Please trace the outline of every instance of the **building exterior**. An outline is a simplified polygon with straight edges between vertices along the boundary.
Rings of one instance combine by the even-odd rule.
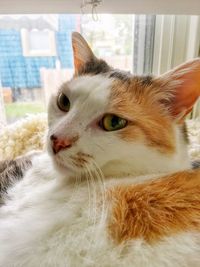
[[[55,68],[56,61],[60,61],[61,68],[73,68],[71,41],[71,32],[78,29],[77,22],[79,18],[75,15],[57,15],[58,28],[54,30],[42,31],[37,29],[30,32],[25,29],[25,35],[23,30],[17,29],[0,29],[0,78],[2,87],[11,88],[13,91],[26,88],[26,89],[39,88],[41,87],[40,71],[41,68]],[[33,51],[26,51],[28,46],[29,50],[33,47]],[[53,47],[55,51],[50,51]]]

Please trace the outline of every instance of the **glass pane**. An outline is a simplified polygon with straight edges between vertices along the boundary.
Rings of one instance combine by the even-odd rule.
[[[156,75],[161,73],[193,57],[198,56],[199,48],[199,16],[128,15],[100,14],[98,21],[94,21],[91,15],[59,14],[51,15],[18,15],[0,16],[0,85],[0,108],[2,115],[4,107],[8,124],[31,113],[45,112],[50,95],[54,92],[61,83],[72,77],[73,71],[73,63],[71,41],[71,32],[76,31],[81,32],[88,42],[97,56],[105,59],[108,63],[114,67],[129,71],[139,75],[154,73]],[[28,41],[24,43],[21,32],[25,30],[28,32]],[[24,53],[24,48],[26,51],[39,51],[39,54],[29,54]],[[53,33],[54,41],[52,42],[49,32]],[[1,114],[0,123],[5,119]],[[46,54],[47,49],[52,53]]]
[[[49,32],[45,31],[31,31],[27,34],[29,35],[29,40],[30,50],[50,50],[50,39]]]
[[[133,27],[134,15],[117,15],[106,14],[102,15],[99,15],[99,19],[97,22],[93,21],[91,15],[84,15],[81,21],[81,31],[92,47],[95,54],[99,57],[107,60],[108,63],[117,68],[120,68],[125,70],[132,71],[133,47]]]

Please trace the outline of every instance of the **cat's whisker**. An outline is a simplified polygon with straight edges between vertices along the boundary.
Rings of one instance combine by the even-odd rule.
[[[92,204],[92,217],[91,234],[91,241],[90,245],[93,246],[94,246],[95,239],[96,240],[98,240],[97,236],[99,233],[100,232],[96,231],[94,226],[97,224],[98,219],[97,214],[98,214],[97,205],[97,192],[96,194],[97,188],[96,189],[97,183],[95,178],[99,179],[98,178],[98,177],[92,175],[97,174],[97,172],[93,172],[95,166],[91,160],[90,165],[88,164],[86,168],[87,168],[87,172],[88,172],[92,187],[93,191],[92,190],[93,195]],[[90,218],[91,220],[91,216],[90,214]]]
[[[100,226],[103,222],[104,224],[105,219],[106,209],[105,205],[106,201],[105,199],[105,195],[106,189],[105,191],[104,175],[102,171],[98,165],[95,160],[92,160],[94,167],[95,165],[94,171],[96,172],[98,179],[99,177],[100,191],[101,189],[102,205],[101,213]]]
[[[96,210],[98,213],[97,214],[99,215],[97,219],[98,220],[98,224],[95,225],[97,226],[95,232],[93,231],[94,229],[94,227],[92,231],[94,232],[92,240],[91,239],[92,244],[98,240],[101,234],[101,230],[105,218],[104,213],[105,215],[105,200],[104,196],[105,194],[105,190],[104,183],[103,174],[96,163],[92,160],[91,159],[90,164],[91,168],[93,177],[95,179],[94,184],[95,182],[95,186],[99,186],[100,187],[96,189],[98,193],[100,188],[100,194],[102,197],[102,199],[95,204]]]
[[[75,190],[76,192],[80,183],[80,175],[76,175],[75,178],[74,192]]]
[[[78,191],[80,183],[81,179],[80,181],[80,176],[76,175],[75,178],[74,186],[71,193],[70,201],[74,200],[77,196],[76,194]],[[68,206],[68,203],[67,204]]]
[[[92,188],[93,198],[94,202],[93,200],[93,219],[95,225],[97,221],[97,197],[96,188],[96,184],[95,179],[91,170],[92,168],[91,169],[88,165],[88,169],[90,176]]]
[[[95,241],[99,240],[99,236],[101,233],[101,227],[103,224],[105,216],[104,217],[105,211],[105,207],[104,209],[105,203],[105,198],[103,197],[103,199],[99,200],[98,202],[96,198],[93,204],[94,204],[95,209],[95,216],[94,214],[95,219],[96,229],[94,233],[94,229],[92,226],[92,233],[93,231],[91,243],[93,246]],[[97,196],[104,196],[105,190],[104,186],[104,182],[103,175],[101,171],[97,165],[92,159],[90,162],[90,166],[88,166],[89,172],[90,170],[92,180],[94,185],[94,192],[96,196],[98,194],[95,192],[99,192],[99,188],[100,190],[100,194]]]
[[[90,179],[88,178],[88,174],[90,177],[89,171],[87,165],[85,165],[86,173],[85,171],[85,176],[87,184],[88,193],[89,201],[88,199],[89,203],[89,216],[88,220],[90,220],[92,216],[92,209],[91,205],[92,203],[91,198],[90,183]]]

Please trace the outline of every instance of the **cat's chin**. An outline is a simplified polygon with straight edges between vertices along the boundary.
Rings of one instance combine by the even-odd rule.
[[[64,164],[61,162],[57,160],[53,159],[53,162],[54,166],[58,172],[65,175],[69,175],[71,176],[75,171],[70,167],[65,164]]]

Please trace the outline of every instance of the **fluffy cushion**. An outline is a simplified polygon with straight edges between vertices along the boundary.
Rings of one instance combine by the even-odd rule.
[[[12,159],[20,155],[22,155],[32,150],[40,150],[44,149],[45,139],[46,134],[47,130],[47,115],[43,113],[42,114],[30,115],[25,118],[18,121],[17,122],[7,126],[0,129],[0,160],[8,159]],[[192,159],[200,159],[200,118],[193,120],[188,120],[187,122],[189,138],[190,139],[189,152]]]
[[[187,123],[188,133],[190,142],[189,147],[189,153],[192,159],[200,159],[200,118],[196,118],[198,119],[188,120]]]
[[[47,115],[43,113],[35,115],[30,115],[25,118],[21,119],[14,123],[0,129],[0,160],[11,159],[15,158],[28,152],[32,150],[41,150],[44,148],[46,131],[47,131]]]

